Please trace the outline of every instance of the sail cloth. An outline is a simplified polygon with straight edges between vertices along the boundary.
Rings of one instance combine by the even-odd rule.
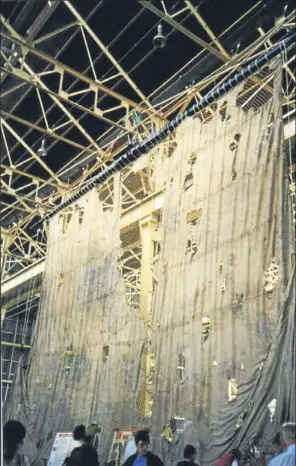
[[[246,90],[243,84],[212,106],[205,121],[202,116],[186,119],[175,133],[176,149],[169,157],[155,157],[155,189],[166,186],[160,224],[160,255],[155,267],[156,280],[151,305],[151,321],[147,326],[136,309],[127,303],[123,278],[118,267],[118,260],[121,256],[119,175],[114,176],[114,200],[112,208],[105,210],[96,188],[78,200],[74,210],[63,212],[50,220],[48,250],[36,336],[26,381],[19,375],[5,409],[5,418],[18,417],[24,420],[29,432],[27,441],[33,464],[40,466],[42,457],[48,457],[56,432],[71,429],[79,423],[98,423],[101,427],[100,460],[106,462],[115,427],[149,426],[152,432],[153,448],[167,464],[179,460],[186,442],[197,445],[203,466],[212,466],[223,453],[233,446],[244,447],[247,442],[256,440],[264,449],[283,420],[294,420],[295,399],[293,390],[294,362],[295,263],[283,146],[281,82],[281,63],[277,60],[270,65],[274,73],[273,96],[261,106],[241,106],[241,97]],[[138,412],[137,401],[142,385],[143,355],[146,351],[154,355],[155,371],[152,380],[152,417],[145,421]],[[184,418],[184,431],[175,445],[169,444],[161,435],[163,428],[174,417]]]
[[[282,421],[295,419],[295,400],[291,382],[295,376],[294,367],[295,259],[285,163],[282,150],[281,77],[280,67],[274,64],[275,70],[273,98],[260,108],[247,110],[237,105],[243,88],[234,90],[218,103],[218,107],[211,121],[205,124],[197,119],[186,120],[177,132],[178,147],[167,163],[167,182],[161,226],[162,234],[160,259],[158,269],[159,282],[154,296],[153,319],[155,334],[156,374],[154,398],[153,426],[161,426],[177,415],[191,421],[175,450],[177,457],[186,443],[199,443],[203,465],[214,465],[216,460],[232,447],[256,441],[265,448]],[[272,422],[268,406],[273,399],[277,400]],[[180,375],[180,360],[183,360],[182,379]],[[166,456],[166,450],[162,442],[162,456]]]
[[[120,241],[118,199],[114,203],[113,210],[104,211],[96,189],[79,201],[75,212],[53,217],[50,222],[48,250],[36,334],[27,381],[29,406],[22,403],[22,408],[27,410],[26,419],[30,419],[29,430],[30,440],[34,439],[35,451],[31,456],[34,465],[43,464],[42,457],[48,458],[56,433],[73,431],[74,425],[95,423],[102,427],[101,437],[102,453],[106,459],[115,428],[137,423],[138,416],[134,397],[138,390],[142,348],[145,335],[145,327],[137,312],[133,312],[126,303],[124,285],[118,267],[118,258],[121,254]],[[8,402],[7,417],[19,416],[15,410],[10,409]],[[28,450],[33,451],[31,443]]]

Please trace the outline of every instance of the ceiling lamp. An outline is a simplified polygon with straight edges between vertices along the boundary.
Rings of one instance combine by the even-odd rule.
[[[165,47],[166,43],[166,39],[163,34],[162,28],[162,24],[159,24],[157,29],[157,33],[154,38],[153,41],[153,45],[157,48],[161,48]]]
[[[41,144],[41,145],[37,152],[39,156],[44,157],[48,156],[47,155],[46,142],[45,138],[43,138]]]

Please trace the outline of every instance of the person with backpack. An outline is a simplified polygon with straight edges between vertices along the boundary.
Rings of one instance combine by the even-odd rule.
[[[238,466],[240,461],[242,458],[242,454],[238,449],[234,449],[229,453],[227,453],[220,458],[217,463],[216,466]]]

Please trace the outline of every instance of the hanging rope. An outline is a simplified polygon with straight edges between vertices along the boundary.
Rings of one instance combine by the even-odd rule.
[[[294,47],[295,43],[296,33],[293,33],[262,56],[258,58],[245,67],[242,71],[237,73],[227,81],[220,86],[210,92],[203,98],[163,127],[157,133],[153,133],[148,138],[137,144],[125,153],[119,156],[110,163],[86,184],[79,189],[79,191],[51,212],[46,215],[45,219],[49,219],[66,207],[72,204],[76,201],[83,195],[88,192],[96,186],[104,182],[115,172],[119,171],[163,141],[186,119],[193,116],[198,112],[202,110],[236,86],[247,79],[264,66],[280,53],[286,52],[290,48]]]
[[[293,139],[289,138],[286,145],[288,153],[289,161],[289,192],[291,200],[292,219],[295,237],[296,235],[296,186],[295,171],[293,170],[292,149],[292,140]],[[289,99],[289,95],[290,85],[292,83],[292,79],[289,74],[288,67],[285,67],[284,70],[285,81],[284,82],[284,92]],[[290,112],[287,106],[287,122],[288,126],[292,121]],[[285,50],[283,54],[285,63],[289,63],[288,62],[287,50]]]

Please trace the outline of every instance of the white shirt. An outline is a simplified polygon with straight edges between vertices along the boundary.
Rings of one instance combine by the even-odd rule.
[[[134,438],[130,439],[132,440],[129,440],[126,446],[124,454],[124,462],[131,456],[137,452],[137,449]]]
[[[232,466],[238,466],[238,463],[235,459],[232,463]]]

